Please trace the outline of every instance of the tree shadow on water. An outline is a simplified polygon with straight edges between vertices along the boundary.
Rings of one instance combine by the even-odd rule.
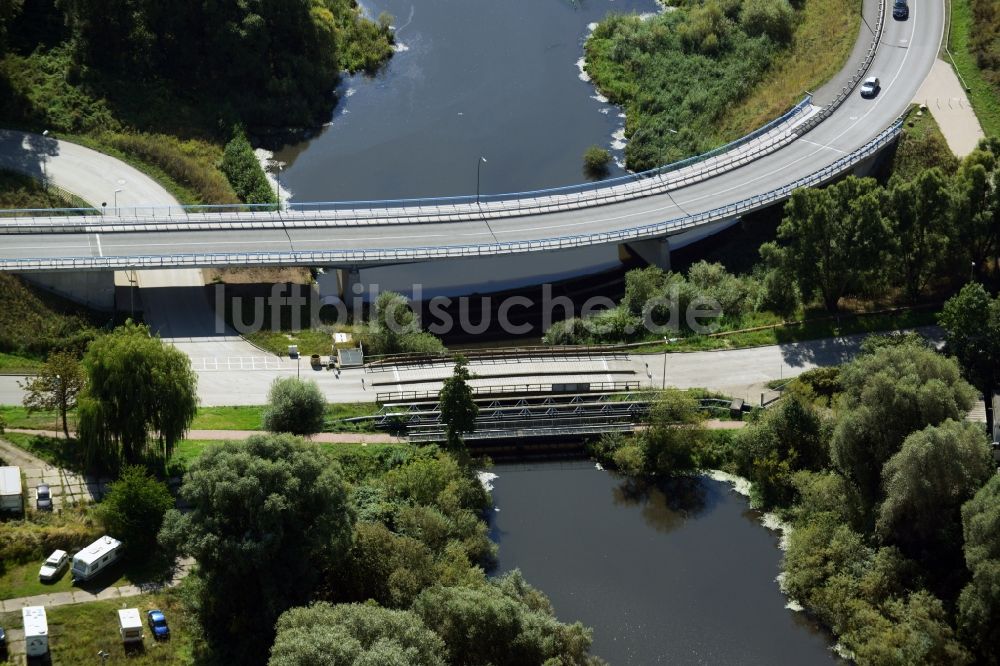
[[[709,500],[708,494],[701,478],[697,477],[680,476],[660,479],[625,478],[613,491],[613,501],[616,506],[639,506],[645,523],[660,532],[667,533],[679,528],[688,520],[697,516],[708,508]]]

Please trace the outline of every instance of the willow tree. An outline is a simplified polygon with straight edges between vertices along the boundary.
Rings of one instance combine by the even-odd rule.
[[[192,422],[197,410],[196,378],[186,355],[150,334],[148,327],[131,322],[92,342],[83,360],[83,366],[88,378],[88,388],[79,401],[79,437],[89,464],[111,464],[141,462],[150,454],[167,459]]]

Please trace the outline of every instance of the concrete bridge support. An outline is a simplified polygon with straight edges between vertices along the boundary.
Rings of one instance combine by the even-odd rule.
[[[638,256],[651,265],[656,266],[665,271],[671,270],[670,253],[671,246],[669,238],[662,238],[660,239],[651,239],[631,242],[626,244],[626,249],[632,254]]]
[[[33,272],[20,274],[23,278],[42,289],[95,310],[111,312],[115,310],[116,294],[115,273],[111,271],[83,271],[81,272]]]

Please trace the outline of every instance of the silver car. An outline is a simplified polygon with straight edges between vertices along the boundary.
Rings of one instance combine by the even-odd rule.
[[[861,84],[860,93],[863,98],[874,98],[880,92],[880,80],[876,77],[869,77]]]
[[[60,550],[55,550],[47,559],[40,569],[39,574],[39,580],[46,582],[53,581],[59,578],[63,571],[68,567],[69,559],[67,552]]]

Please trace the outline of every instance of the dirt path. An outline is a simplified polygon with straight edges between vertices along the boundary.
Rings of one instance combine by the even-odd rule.
[[[310,441],[324,443],[343,443],[348,444],[361,443],[365,444],[382,443],[404,443],[406,439],[382,433],[320,433],[307,438]],[[267,434],[266,431],[238,430],[189,430],[185,439],[194,440],[208,440],[215,441],[242,440],[254,435]],[[46,436],[51,437],[61,437],[63,433],[55,431],[12,428],[7,428],[8,432]],[[16,451],[20,450],[7,443],[7,447],[12,448]],[[0,446],[0,456],[3,456],[4,448]],[[43,464],[48,465],[43,461],[39,461]],[[21,464],[15,462],[9,464]]]

